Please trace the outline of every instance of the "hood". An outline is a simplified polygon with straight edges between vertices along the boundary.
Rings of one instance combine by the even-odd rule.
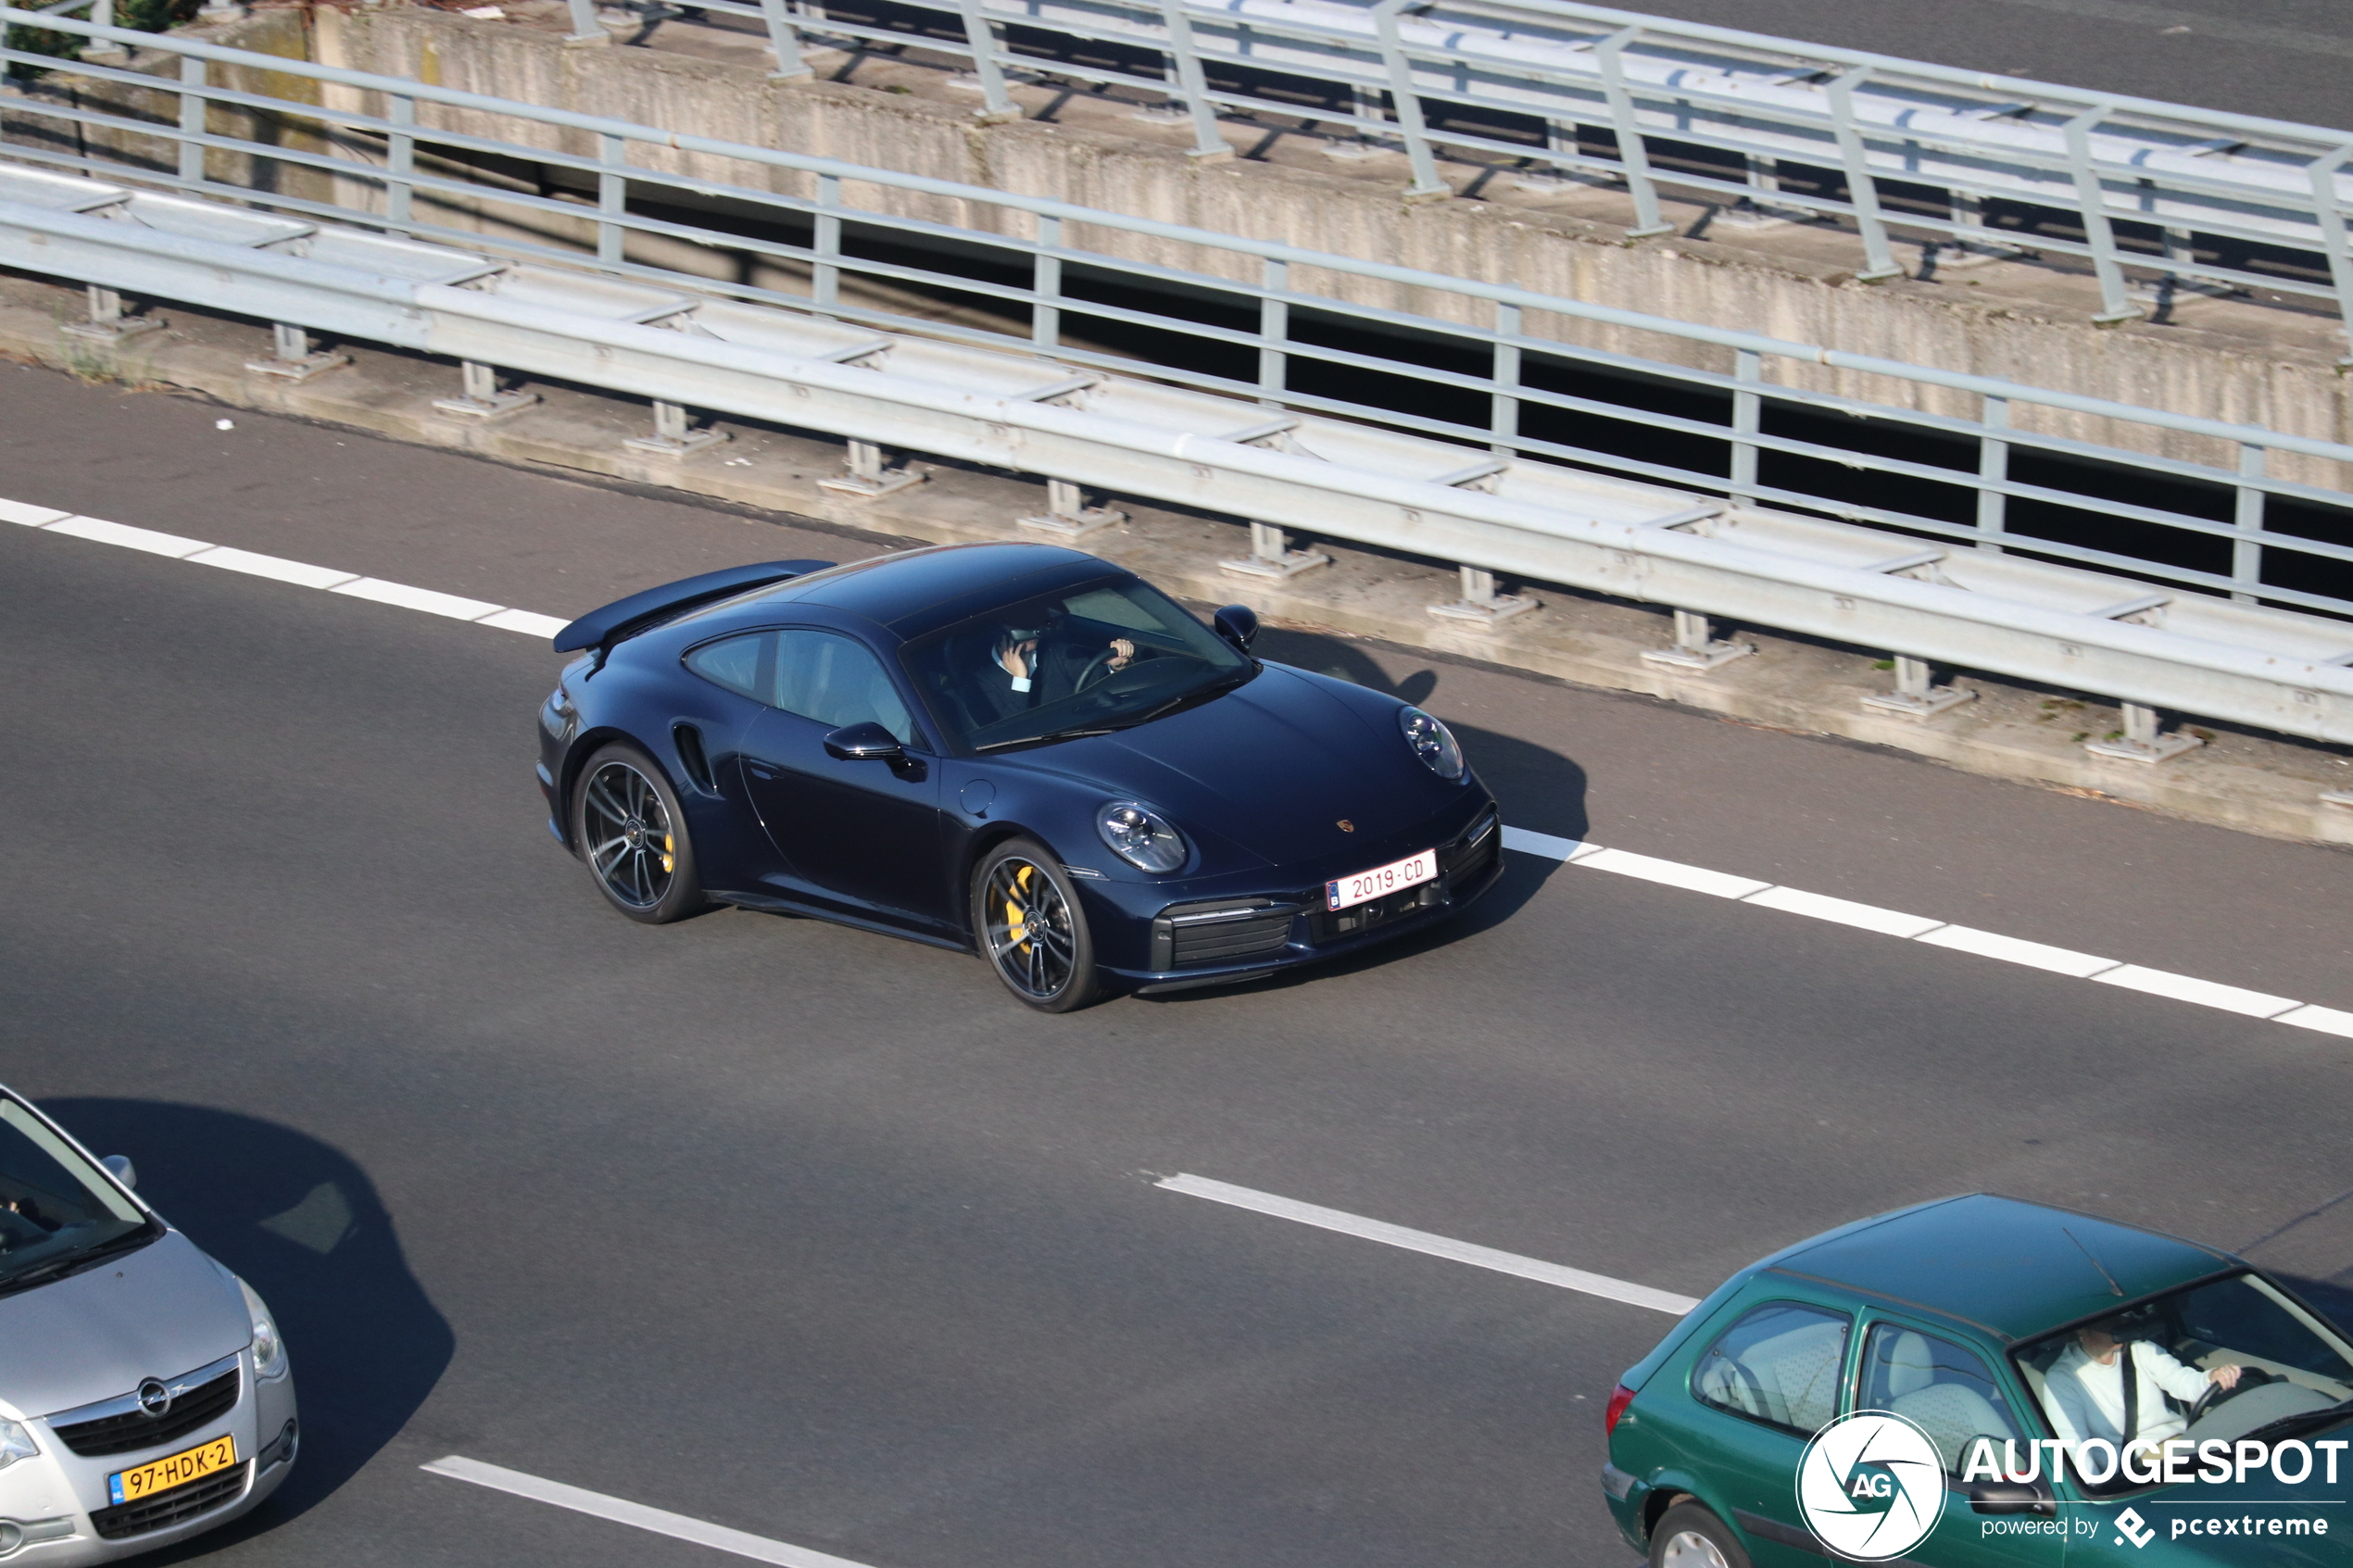
[[[1391,716],[1395,699],[1270,663],[1250,684],[1204,705],[1142,726],[1052,748],[1055,771],[1084,775],[1114,795],[1131,795],[1167,813],[1188,834],[1214,834],[1272,864],[1318,858],[1354,842],[1369,843],[1427,817],[1456,786],[1437,778],[1410,753]],[[1343,817],[1355,824],[1353,836],[1336,826]]]
[[[81,1273],[0,1298],[0,1399],[28,1416],[41,1416],[129,1393],[147,1375],[167,1379],[206,1365],[246,1346],[252,1330],[240,1293],[224,1271],[177,1231],[168,1231],[158,1241]]]

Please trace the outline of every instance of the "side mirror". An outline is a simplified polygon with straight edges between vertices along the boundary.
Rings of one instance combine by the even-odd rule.
[[[2048,1486],[2040,1481],[2020,1483],[1999,1480],[1980,1480],[1967,1485],[1965,1491],[1976,1512],[1994,1515],[2029,1513],[2056,1516],[2055,1499]]]
[[[868,721],[838,728],[824,735],[823,743],[827,755],[838,760],[899,762],[904,760],[905,753],[901,743],[878,722]]]
[[[1254,611],[1245,605],[1235,604],[1222,607],[1214,613],[1213,625],[1217,634],[1239,650],[1247,653],[1259,630],[1259,619]]]
[[[136,1172],[132,1161],[129,1157],[121,1155],[112,1155],[102,1158],[100,1164],[125,1188],[136,1188]]]

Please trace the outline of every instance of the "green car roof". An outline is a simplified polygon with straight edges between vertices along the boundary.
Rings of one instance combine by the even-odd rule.
[[[2231,1255],[2172,1236],[2042,1205],[1980,1193],[1944,1199],[1857,1223],[1796,1246],[1767,1261],[1768,1268],[1828,1281],[1967,1321],[2015,1343],[2114,1306],[2203,1276],[2238,1262]]]

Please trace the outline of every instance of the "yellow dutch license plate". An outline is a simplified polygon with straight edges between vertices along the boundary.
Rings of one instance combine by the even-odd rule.
[[[170,1456],[108,1476],[109,1496],[114,1504],[131,1503],[217,1474],[238,1462],[233,1436],[223,1436]]]

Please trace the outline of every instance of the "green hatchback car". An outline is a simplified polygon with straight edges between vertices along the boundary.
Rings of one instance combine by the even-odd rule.
[[[2353,1345],[2282,1285],[2236,1257],[2178,1238],[2017,1199],[1973,1194],[1851,1223],[1746,1267],[1697,1306],[1624,1378],[1608,1403],[1604,1496],[1626,1538],[1658,1568],[1818,1568],[1825,1560],[1912,1563],[1927,1568],[2073,1568],[2176,1564],[2353,1565]]]

